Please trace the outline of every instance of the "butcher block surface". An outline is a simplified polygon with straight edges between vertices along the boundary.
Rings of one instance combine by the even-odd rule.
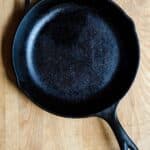
[[[119,150],[119,148],[115,138],[109,126],[101,119],[95,117],[91,118],[77,119],[71,119],[59,117],[44,111],[32,103],[17,87],[11,64],[11,47],[14,34],[18,24],[23,15],[24,4],[24,0],[0,0],[0,150]],[[133,85],[126,96],[121,101],[118,108],[118,112],[119,118],[123,126],[135,142],[139,148],[139,150],[150,150],[150,0],[116,0],[116,3],[120,5],[134,21],[139,38],[141,53],[141,58],[139,70],[137,76]]]

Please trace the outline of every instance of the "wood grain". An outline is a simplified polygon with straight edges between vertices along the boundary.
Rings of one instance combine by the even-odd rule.
[[[112,132],[106,123],[98,118],[79,119],[71,120],[73,119],[62,118],[48,113],[42,110],[30,102],[27,97],[18,90],[15,84],[15,80],[11,66],[11,45],[14,33],[21,17],[23,13],[23,0],[0,0],[0,11],[1,9],[0,18],[0,150],[118,150],[119,148]],[[116,0],[117,3],[132,17],[135,22],[137,31],[139,38],[141,50],[141,57],[140,68],[136,79],[128,94],[124,97],[119,106],[118,111],[119,117],[123,125],[137,144],[140,150],[150,150],[150,49],[150,0]]]

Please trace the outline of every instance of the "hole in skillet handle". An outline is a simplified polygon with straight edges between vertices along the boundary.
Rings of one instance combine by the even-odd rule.
[[[126,132],[120,123],[117,115],[116,110],[118,103],[113,104],[111,107],[110,107],[96,114],[97,117],[101,117],[103,119],[108,123],[111,128],[113,132],[114,133],[119,145],[121,150],[138,150],[137,146],[134,143],[131,139],[127,134]]]

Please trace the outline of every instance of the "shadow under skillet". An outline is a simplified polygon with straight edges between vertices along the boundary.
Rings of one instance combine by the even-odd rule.
[[[5,69],[6,76],[9,81],[15,85],[16,85],[16,80],[15,75],[12,64],[12,47],[15,34],[18,26],[25,12],[24,11],[24,7],[16,0],[14,0],[14,4],[12,13],[9,17],[7,21],[6,25],[3,30],[5,31],[3,31],[2,40],[2,50],[1,52],[3,65]]]

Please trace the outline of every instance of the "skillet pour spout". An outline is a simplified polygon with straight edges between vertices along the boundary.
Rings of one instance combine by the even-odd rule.
[[[101,1],[95,0],[42,0],[39,1],[27,11],[20,24],[17,30],[14,38],[12,54],[13,66],[19,87],[30,99],[30,100],[43,109],[51,113],[64,117],[79,118],[93,116],[97,116],[103,118],[111,127],[117,139],[121,150],[138,150],[137,147],[129,137],[119,122],[116,112],[116,108],[121,99],[128,91],[136,75],[139,63],[139,45],[135,27],[133,22],[120,7],[110,0],[105,0]],[[26,8],[29,8],[30,1],[26,0]]]

